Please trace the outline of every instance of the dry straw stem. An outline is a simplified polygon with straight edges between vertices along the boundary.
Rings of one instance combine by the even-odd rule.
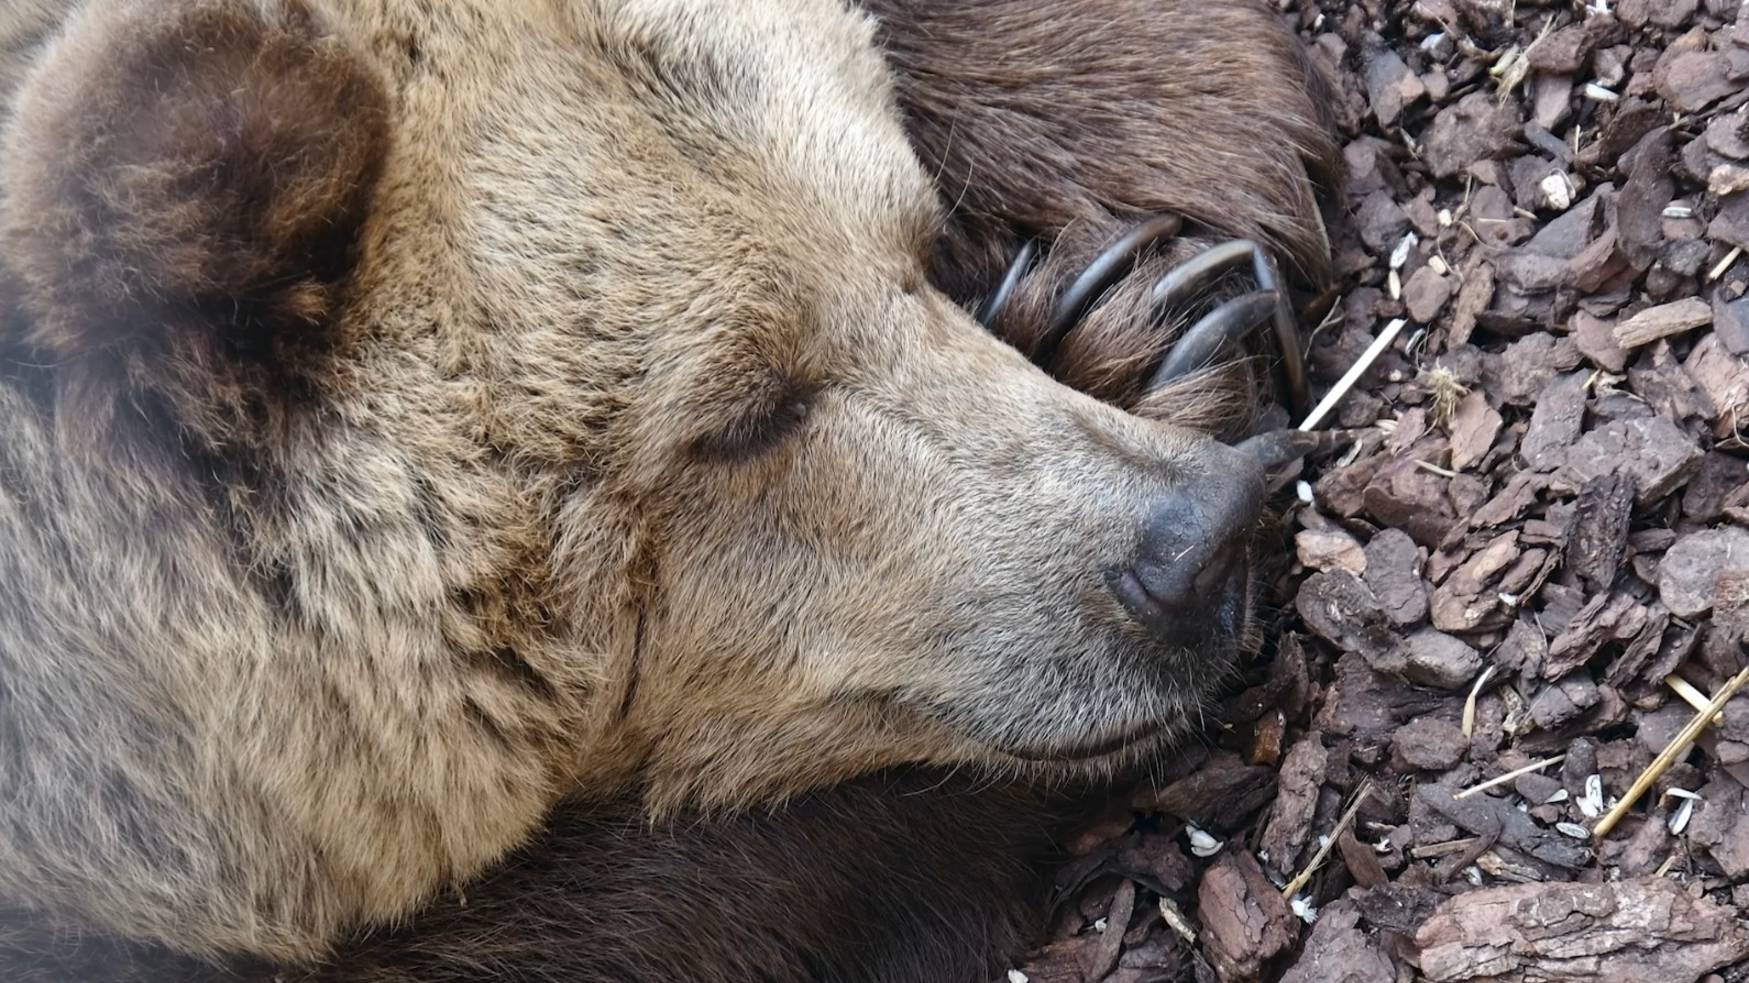
[[[1463,708],[1461,727],[1463,735],[1467,739],[1473,736],[1478,700],[1481,691],[1496,672],[1497,665],[1491,663],[1479,676],[1469,692]]]
[[[1666,684],[1680,697],[1698,711],[1704,710],[1708,707],[1709,699],[1705,694],[1682,677],[1673,674],[1665,678]],[[1723,713],[1713,715],[1712,721],[1716,724],[1723,724]]]
[[[1454,794],[1453,799],[1462,799],[1508,783],[1523,775],[1528,774],[1565,761],[1566,754],[1561,754],[1533,762]]]
[[[1341,836],[1353,822],[1360,807],[1372,793],[1372,785],[1370,780],[1361,786],[1354,799],[1305,868],[1282,889],[1282,896],[1290,900],[1309,883],[1311,878],[1327,858]]]
[[[1302,431],[1314,430],[1341,400],[1371,365],[1395,339],[1407,324],[1405,319],[1392,320],[1298,427]]]
[[[1687,753],[1698,735],[1722,708],[1745,684],[1749,684],[1749,668],[1745,668],[1727,682],[1703,709],[1683,727],[1665,748],[1640,775],[1625,794],[1598,823],[1592,832],[1594,836],[1600,838],[1608,834],[1627,812],[1674,762]]]

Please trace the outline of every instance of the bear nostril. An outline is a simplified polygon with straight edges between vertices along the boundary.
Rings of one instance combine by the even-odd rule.
[[[1198,620],[1214,609],[1245,556],[1244,541],[1261,514],[1264,485],[1261,468],[1240,453],[1211,443],[1203,475],[1154,503],[1143,521],[1138,552],[1126,577],[1113,578],[1113,590],[1130,614],[1157,631],[1170,631],[1178,619]]]

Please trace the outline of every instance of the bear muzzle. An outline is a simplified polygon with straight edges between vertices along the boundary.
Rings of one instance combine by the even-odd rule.
[[[1129,616],[1162,640],[1179,641],[1188,635],[1232,634],[1237,631],[1247,572],[1248,541],[1261,519],[1266,490],[1264,467],[1257,458],[1240,450],[1210,441],[1201,454],[1200,474],[1152,502],[1142,520],[1136,551],[1129,560],[1105,571],[1106,584]]]

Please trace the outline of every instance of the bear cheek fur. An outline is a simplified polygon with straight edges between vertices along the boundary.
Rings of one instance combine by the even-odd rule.
[[[302,1],[247,5],[216,0],[95,2],[75,17],[22,89],[0,159],[0,242],[33,317],[20,342],[56,360],[80,360],[101,355],[121,372],[165,395],[183,421],[221,442],[318,363],[388,140],[388,94],[378,75]]]

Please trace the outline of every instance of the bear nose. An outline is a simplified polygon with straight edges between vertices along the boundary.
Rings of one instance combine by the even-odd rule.
[[[1109,574],[1112,589],[1131,615],[1154,629],[1170,629],[1170,622],[1212,614],[1233,574],[1245,562],[1245,539],[1261,515],[1265,489],[1264,470],[1255,458],[1235,449],[1212,442],[1198,458],[1202,473],[1154,502],[1142,522],[1138,550],[1129,567]]]

